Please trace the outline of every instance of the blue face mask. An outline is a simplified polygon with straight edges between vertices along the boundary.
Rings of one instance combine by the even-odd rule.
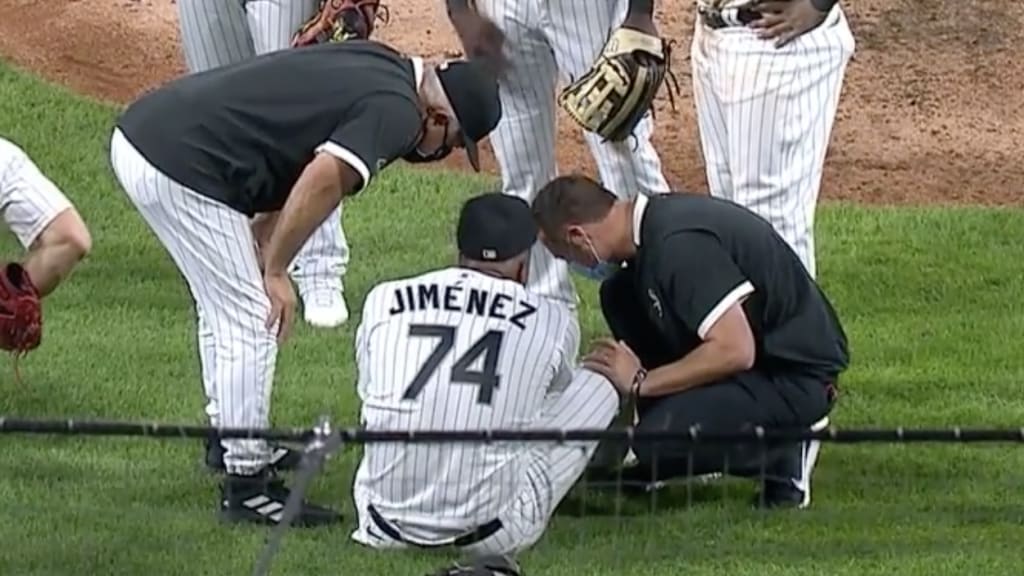
[[[620,266],[604,261],[600,261],[592,267],[585,267],[576,263],[570,263],[570,268],[578,273],[595,281],[602,282],[610,278],[620,269]]]
[[[595,281],[602,282],[612,277],[621,267],[620,265],[607,261],[601,259],[589,238],[586,238],[588,246],[595,260],[595,264],[589,267],[573,262],[569,263],[570,268],[578,273]]]

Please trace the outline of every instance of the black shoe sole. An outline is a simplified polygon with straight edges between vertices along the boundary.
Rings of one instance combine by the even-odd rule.
[[[219,517],[222,522],[233,524],[247,524],[263,526],[276,526],[278,522],[259,514],[248,511],[228,508],[220,510]],[[302,528],[323,527],[340,524],[344,521],[344,517],[340,514],[332,516],[306,515],[300,514],[290,522],[289,526]]]

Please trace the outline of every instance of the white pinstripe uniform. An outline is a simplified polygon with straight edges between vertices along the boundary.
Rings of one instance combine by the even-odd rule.
[[[20,146],[0,136],[0,211],[3,215],[4,222],[25,249],[29,249],[38,237],[53,220],[66,210],[72,208],[72,204],[56,185],[44,174]]]
[[[463,268],[448,268],[411,278],[381,283],[368,293],[357,335],[358,388],[364,425],[371,430],[579,429],[608,427],[618,410],[618,394],[610,382],[595,373],[573,367],[580,334],[567,308],[528,291],[520,284]],[[504,525],[492,536],[464,548],[471,553],[512,553],[530,546],[540,538],[554,509],[581,475],[596,443],[537,444],[515,443],[442,443],[436,444],[368,443],[352,489],[360,521],[353,540],[378,549],[403,548],[410,543],[436,545],[496,518]],[[366,512],[371,504],[402,537],[404,542],[385,535]]]
[[[503,192],[521,197],[531,203],[537,190],[557,176],[555,163],[556,111],[555,92],[558,80],[566,82],[581,76],[591,67],[612,32],[625,18],[629,0],[476,0],[477,11],[491,19],[506,35],[506,52],[510,67],[501,81],[503,119],[490,137],[503,178]],[[602,144],[598,135],[584,132],[604,186],[623,198],[638,193],[669,193],[659,157],[651,142],[653,124],[649,115],[635,129],[635,137],[624,142]],[[578,302],[566,262],[555,259],[539,241],[531,255],[528,287],[536,293],[569,303],[573,308]]]
[[[249,219],[244,214],[181,185],[159,171],[126,139],[119,128],[114,131],[110,146],[111,164],[118,180],[133,204],[167,250],[184,277],[196,304],[198,314],[202,376],[208,402],[206,410],[212,427],[268,427],[270,398],[277,353],[276,327],[267,330],[265,322],[270,310],[270,302],[265,292]],[[229,451],[225,461],[230,474],[252,474],[266,464],[271,456],[265,441],[227,440],[222,442]]]
[[[813,227],[825,158],[847,64],[855,49],[854,39],[842,9],[837,3],[822,25],[778,49],[772,41],[759,39],[755,31],[738,24],[720,29],[708,28],[698,16],[691,48],[693,90],[710,194],[739,203],[770,221],[784,239],[793,247],[813,277],[816,273]],[[750,3],[746,0],[697,0],[720,5],[726,18],[735,18],[735,9]]]
[[[295,32],[317,12],[318,0],[177,0],[183,48],[187,68],[194,73],[239,62],[260,54],[288,48]],[[316,297],[319,292],[341,291],[341,279],[345,274],[349,258],[349,249],[342,225],[342,206],[339,206],[310,237],[296,256],[289,272],[304,299]]]

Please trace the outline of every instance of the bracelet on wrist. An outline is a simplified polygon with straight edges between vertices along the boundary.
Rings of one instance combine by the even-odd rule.
[[[634,376],[631,386],[631,393],[634,398],[639,398],[640,394],[640,389],[642,384],[645,380],[647,376],[647,371],[642,367],[637,370]]]

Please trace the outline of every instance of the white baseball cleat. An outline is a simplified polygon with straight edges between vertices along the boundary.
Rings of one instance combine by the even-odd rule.
[[[304,319],[310,325],[321,328],[333,328],[338,327],[346,323],[349,317],[349,313],[343,292],[337,289],[320,289],[307,292],[303,297]]]

